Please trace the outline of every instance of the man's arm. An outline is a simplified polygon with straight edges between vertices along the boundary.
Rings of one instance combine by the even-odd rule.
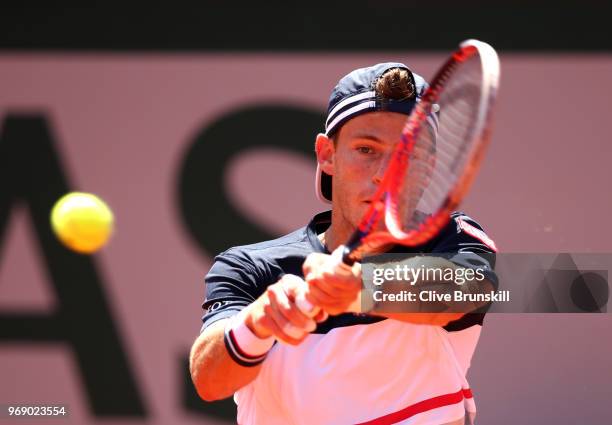
[[[381,265],[384,267],[415,270],[424,272],[417,275],[419,280],[414,282],[410,281],[390,279],[378,285],[368,282],[369,291],[363,290],[361,295],[369,297],[369,301],[372,305],[370,314],[417,324],[428,324],[442,326],[459,319],[465,315],[488,305],[487,301],[472,301],[472,296],[476,294],[486,294],[495,290],[495,285],[488,277],[490,272],[488,263],[475,254],[471,253],[456,253],[452,254],[444,254],[444,258],[438,255],[416,255],[400,261]],[[373,298],[373,290],[389,294],[397,293],[397,291],[410,292],[414,295],[415,302],[380,301],[376,303]],[[430,298],[433,292],[438,300]],[[455,297],[458,292],[462,293],[462,297]],[[420,301],[423,295],[427,301]],[[466,273],[471,270],[470,276]],[[475,268],[477,264],[481,265]]]
[[[317,327],[315,321],[323,321],[325,317],[324,313],[312,319],[304,315],[295,304],[295,297],[299,288],[306,284],[298,276],[286,275],[278,282],[269,286],[261,296],[232,319],[221,319],[208,326],[195,341],[190,352],[190,371],[193,382],[200,397],[207,401],[211,401],[226,398],[255,379],[261,368],[261,363],[247,366],[241,365],[228,352],[225,333],[227,325],[234,329],[244,325],[253,338],[264,340],[271,337],[294,346],[300,343]],[[243,341],[236,340],[237,350],[249,354],[249,346],[239,346]]]
[[[340,314],[346,312],[365,312],[369,314],[415,324],[424,324],[438,326],[444,326],[485,305],[468,301],[463,303],[456,302],[444,309],[433,312],[425,310],[418,312],[411,307],[418,307],[418,303],[407,303],[406,311],[397,312],[397,302],[391,302],[389,307],[385,309],[385,303],[376,303],[375,311],[362,311],[362,306],[372,304],[372,292],[362,289],[362,272],[360,263],[356,263],[350,267],[343,264],[330,268],[330,256],[326,254],[315,253],[309,255],[304,264],[304,272],[308,286],[307,299],[311,304],[320,308],[331,314]],[[415,269],[422,267],[456,270],[464,268],[454,263],[441,257],[412,257],[405,262]],[[460,287],[449,283],[445,283],[436,287],[439,294],[447,293],[451,294]],[[422,285],[430,284],[439,282],[422,279],[413,285],[408,285],[411,291],[416,294],[423,289]],[[494,289],[488,280],[478,283],[478,291]],[[362,303],[361,296],[369,297],[368,302]],[[387,284],[392,286],[396,283],[390,282]],[[468,289],[468,285],[464,285],[463,289]]]
[[[236,391],[256,378],[261,368],[261,364],[251,367],[244,367],[235,362],[230,356],[224,344],[224,331],[229,319],[223,319],[214,323],[203,331],[194,342],[190,355],[190,369],[192,380],[200,397],[208,402],[229,397]]]

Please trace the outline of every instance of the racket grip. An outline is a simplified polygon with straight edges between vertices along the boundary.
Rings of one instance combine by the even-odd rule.
[[[341,245],[335,249],[331,255],[330,261],[329,262],[327,266],[332,270],[336,269],[339,265],[345,262],[345,255],[346,247],[345,245]]]
[[[352,266],[355,264],[356,260],[351,257],[350,256],[351,252],[349,248],[345,246],[343,246],[343,250],[341,254],[341,262],[348,266]]]
[[[306,295],[308,291],[307,285],[304,285],[301,290],[296,297],[296,304],[302,313],[311,318],[315,316],[320,312],[320,308],[314,306],[306,299]],[[344,245],[341,245],[332,253],[329,262],[324,266],[330,270],[335,270],[340,264],[344,263],[344,259],[346,250]]]

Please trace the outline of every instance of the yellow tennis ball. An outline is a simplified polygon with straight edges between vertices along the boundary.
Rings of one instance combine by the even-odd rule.
[[[95,252],[107,243],[113,231],[114,219],[112,212],[105,202],[93,194],[78,192],[71,192],[59,199],[54,206],[51,212],[51,223],[53,230],[60,241],[69,248],[77,252],[87,254]]]

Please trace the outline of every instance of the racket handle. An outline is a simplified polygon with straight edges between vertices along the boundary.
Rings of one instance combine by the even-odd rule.
[[[319,313],[320,309],[314,306],[306,299],[306,295],[308,291],[308,287],[305,283],[301,290],[296,297],[296,304],[302,313],[311,318],[315,316]],[[346,250],[345,246],[341,244],[331,255],[329,263],[325,266],[329,269],[332,270],[336,269],[339,265],[343,263]]]
[[[331,255],[331,258],[328,264],[329,269],[334,270],[340,265],[344,263],[345,264],[350,265],[354,264],[354,261],[348,258],[348,250],[345,245],[341,245],[335,249]],[[345,261],[349,261],[352,263],[349,264]]]

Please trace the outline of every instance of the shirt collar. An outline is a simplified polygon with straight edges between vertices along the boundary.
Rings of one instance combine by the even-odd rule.
[[[325,253],[329,253],[329,252],[319,239],[318,234],[322,233],[327,230],[331,223],[331,211],[325,211],[314,216],[307,226],[306,231],[308,239],[315,252]]]

